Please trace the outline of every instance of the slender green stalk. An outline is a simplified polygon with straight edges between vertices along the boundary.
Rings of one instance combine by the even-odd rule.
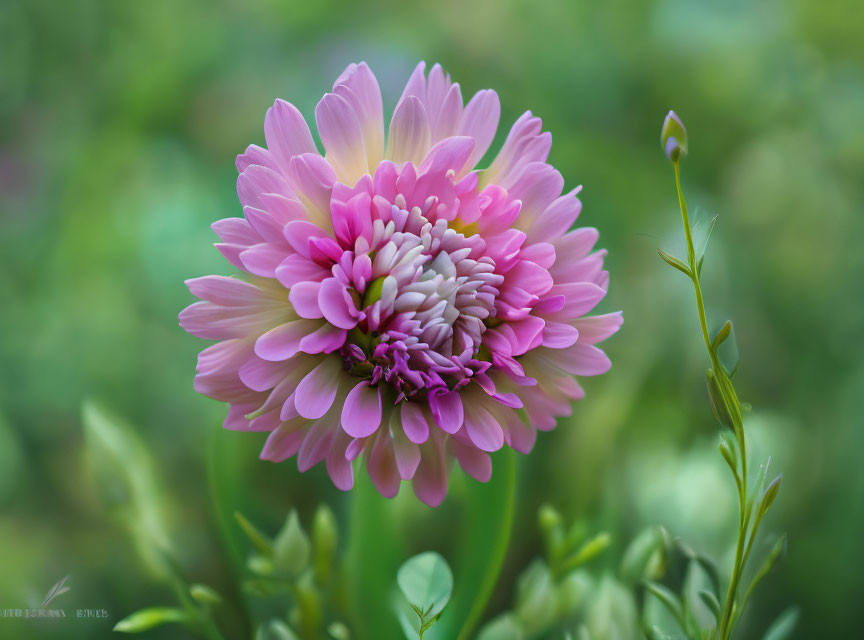
[[[735,558],[729,588],[725,598],[722,614],[714,637],[720,640],[728,640],[731,636],[736,597],[746,559],[756,531],[751,533],[749,545],[747,539],[750,520],[750,512],[747,505],[748,485],[748,468],[746,442],[744,433],[741,405],[729,375],[721,363],[717,351],[717,346],[712,341],[709,334],[697,258],[685,199],[681,187],[679,162],[677,158],[674,163],[676,189],[679,201],[686,240],[689,271],[688,276],[693,284],[701,332],[711,363],[713,376],[717,383],[720,397],[731,420],[733,429],[740,451],[740,478],[736,475],[739,503],[739,522]]]
[[[493,542],[494,548],[489,562],[486,566],[485,574],[480,588],[474,597],[472,607],[464,624],[458,636],[458,640],[467,640],[480,620],[499,576],[505,559],[511,532],[515,507],[516,481],[516,461],[514,451],[508,448],[498,457],[501,467],[498,472],[506,475],[506,509],[500,520],[501,525],[497,537]]]

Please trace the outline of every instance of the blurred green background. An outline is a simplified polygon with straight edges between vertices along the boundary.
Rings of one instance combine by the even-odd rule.
[[[655,248],[678,249],[680,229],[671,168],[659,149],[658,131],[666,109],[676,108],[692,138],[682,177],[690,205],[721,214],[706,258],[705,283],[713,324],[733,318],[742,359],[737,381],[742,398],[755,407],[747,424],[756,460],[772,455],[772,469],[785,472],[783,489],[765,528],[768,533],[789,532],[789,556],[763,585],[743,621],[741,638],[756,638],[790,602],[802,610],[797,638],[859,638],[864,510],[862,366],[864,195],[864,14],[853,0],[527,2],[500,0],[426,2],[128,1],[11,0],[0,9],[0,185],[0,609],[37,606],[49,586],[68,573],[72,590],[61,597],[65,608],[108,609],[109,620],[34,623],[0,619],[0,637],[110,637],[112,623],[143,605],[172,603],[172,595],[143,565],[130,539],[103,506],[101,481],[86,454],[79,408],[84,398],[97,398],[134,425],[156,468],[170,536],[188,575],[230,594],[245,548],[227,514],[238,508],[273,532],[293,506],[306,522],[320,500],[334,508],[346,538],[354,495],[334,490],[321,467],[301,476],[292,461],[278,466],[256,460],[265,436],[222,431],[224,408],[192,391],[196,353],[205,345],[177,327],[177,312],[191,301],[184,278],[232,270],[212,247],[211,221],[241,214],[234,190],[234,156],[251,143],[263,144],[263,113],[277,96],[293,101],[307,116],[348,62],[365,59],[377,74],[390,110],[418,59],[441,62],[467,94],[491,86],[502,97],[502,136],[522,111],[530,108],[553,134],[551,160],[571,186],[585,184],[581,224],[599,227],[613,281],[604,309],[624,309],[625,327],[606,346],[615,366],[607,376],[585,381],[588,397],[519,464],[519,496],[511,545],[487,617],[511,603],[514,578],[540,550],[535,511],[545,501],[612,534],[614,543],[602,562],[614,568],[627,541],[644,526],[660,523],[729,566],[736,515],[732,484],[716,450],[717,430],[706,401],[703,373],[707,366],[687,281],[659,261]],[[416,506],[408,486],[396,504],[409,529],[375,580],[392,580],[391,564],[430,547],[457,554],[452,518],[471,511],[461,479],[439,512]],[[183,631],[165,631],[157,637],[184,637]],[[372,614],[357,627],[378,625]]]

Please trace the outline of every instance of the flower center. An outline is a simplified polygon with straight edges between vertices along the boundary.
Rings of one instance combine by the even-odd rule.
[[[430,220],[418,206],[406,211],[400,195],[392,206],[391,221],[374,220],[372,241],[366,249],[358,239],[353,258],[351,280],[361,301],[363,317],[341,351],[347,370],[376,384],[383,380],[397,391],[397,401],[437,387],[458,388],[472,376],[487,369],[490,362],[478,357],[487,322],[495,317],[495,301],[504,276],[495,272],[495,260],[485,255],[486,244],[479,235],[467,236],[457,231],[443,218]],[[362,278],[361,270],[353,266],[358,263],[371,264],[371,279]]]

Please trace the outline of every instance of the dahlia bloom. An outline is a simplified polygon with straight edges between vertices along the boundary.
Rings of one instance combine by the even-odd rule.
[[[362,456],[374,485],[386,497],[396,496],[402,480],[411,480],[418,499],[434,507],[445,497],[452,459],[479,482],[491,478],[490,453],[506,445],[526,454],[533,446],[537,429],[550,430],[585,393],[573,377],[606,373],[611,363],[597,345],[620,327],[621,313],[585,317],[606,294],[609,277],[603,266],[605,251],[591,251],[599,234],[591,227],[569,231],[581,209],[577,189],[563,194],[564,178],[546,161],[552,138],[529,111],[518,119],[488,169],[474,170],[493,140],[501,113],[496,92],[484,89],[464,105],[459,88],[436,64],[426,77],[424,63],[418,64],[397,104],[385,139],[381,91],[368,65],[351,64],[317,105],[314,118],[326,154],[321,156],[303,116],[292,104],[278,99],[265,117],[266,149],[253,145],[237,158],[237,189],[245,217],[220,220],[212,226],[222,241],[215,246],[243,277],[208,276],[186,281],[198,301],[180,313],[180,325],[193,335],[218,342],[199,354],[195,389],[230,406],[224,426],[229,429],[270,432],[260,458],[279,462],[296,455],[301,472],[324,460],[333,483],[343,491],[353,487],[353,461]]]

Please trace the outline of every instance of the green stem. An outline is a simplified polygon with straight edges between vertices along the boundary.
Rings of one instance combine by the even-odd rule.
[[[740,402],[728,374],[720,361],[709,334],[700,277],[686,203],[681,187],[679,161],[674,162],[676,188],[684,227],[690,278],[693,283],[701,332],[711,363],[713,372],[723,402],[730,416],[741,455],[741,481],[735,480],[739,496],[739,522],[734,565],[719,628],[719,640],[727,640],[731,637],[733,615],[736,596],[746,558],[745,550],[749,520],[747,516],[747,483],[748,471],[746,443]]]
[[[504,562],[512,528],[515,505],[516,481],[516,454],[512,449],[506,448],[498,458],[500,467],[497,472],[505,474],[506,490],[506,506],[500,520],[499,534],[493,543],[493,549],[481,585],[473,599],[473,604],[458,636],[458,640],[468,640],[479,621],[491,596]]]

